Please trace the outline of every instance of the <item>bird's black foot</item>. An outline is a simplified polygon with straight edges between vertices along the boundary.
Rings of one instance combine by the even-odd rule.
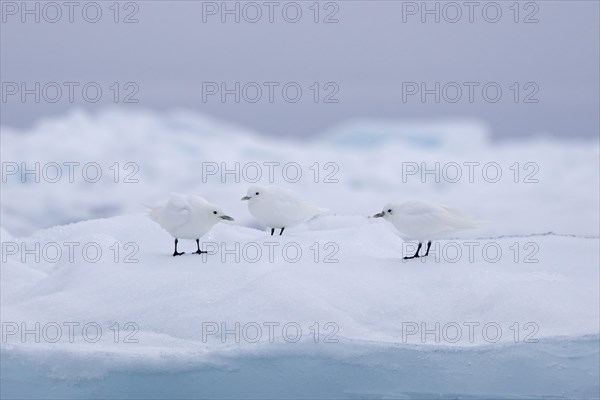
[[[275,228],[272,228],[271,231],[271,236],[273,236],[275,231]]]
[[[281,228],[279,236],[280,235],[281,236],[285,228],[286,227],[282,228]]]
[[[423,244],[419,243],[416,251],[414,255],[412,256],[406,256],[402,259],[408,260],[409,259],[419,258],[419,252]]]
[[[207,251],[202,251],[200,250],[200,246],[199,239],[196,239],[197,249],[198,250],[192,253],[193,254],[200,254],[207,253]]]
[[[429,253],[430,248],[432,243],[431,241],[428,241],[426,252],[424,256],[424,257],[428,255]]]
[[[178,252],[177,249],[178,244],[178,240],[179,239],[175,238],[174,245],[174,251],[173,256],[179,256],[185,254],[185,252]]]

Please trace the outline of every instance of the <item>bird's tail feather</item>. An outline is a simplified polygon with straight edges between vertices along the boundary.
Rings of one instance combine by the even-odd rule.
[[[318,213],[317,213],[312,217],[309,219],[308,220],[308,221],[312,221],[321,217],[327,216],[336,215],[335,213],[331,212],[331,210],[324,208],[318,208]]]
[[[150,205],[146,203],[140,203],[140,205],[141,205],[147,209],[149,211],[155,210],[158,207],[156,206]]]
[[[460,211],[450,207],[444,206],[444,208],[448,213],[448,222],[452,225],[459,229],[473,229],[482,227],[490,222],[486,221],[481,221],[476,219],[471,216]]]
[[[146,208],[148,217],[150,217],[153,221],[158,222],[159,222],[159,210],[160,206],[153,206],[148,204],[142,203],[141,204],[142,206]]]

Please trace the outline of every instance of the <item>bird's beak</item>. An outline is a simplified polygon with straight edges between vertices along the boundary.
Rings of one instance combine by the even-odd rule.
[[[379,212],[381,213],[378,213],[372,216],[374,218],[379,218],[384,216],[384,212]]]
[[[221,219],[229,221],[234,221],[234,219],[232,217],[225,215],[219,217],[221,218]]]
[[[248,200],[252,198],[249,196],[244,196],[244,197],[240,199],[243,201]]]

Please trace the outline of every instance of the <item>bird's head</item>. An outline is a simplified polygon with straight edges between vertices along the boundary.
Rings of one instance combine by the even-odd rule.
[[[209,204],[208,205],[207,209],[206,207],[206,212],[208,220],[211,221],[215,224],[224,220],[229,221],[233,221],[235,220],[231,217],[227,215],[219,208],[213,205]]]
[[[267,188],[263,186],[257,185],[253,185],[248,188],[246,196],[242,197],[241,200],[246,201],[254,202],[261,198],[261,196],[264,196],[267,190]]]
[[[387,220],[388,220],[394,216],[394,209],[395,209],[394,205],[390,203],[384,206],[382,211],[372,216],[374,218],[383,218]]]

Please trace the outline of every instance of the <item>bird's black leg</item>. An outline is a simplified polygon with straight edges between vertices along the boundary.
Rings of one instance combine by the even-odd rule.
[[[280,235],[281,236],[285,228],[286,227],[282,228],[281,228],[279,236]]]
[[[430,241],[428,241],[427,246],[426,252],[423,257],[427,256],[429,252],[432,242]]]
[[[207,253],[207,251],[202,251],[200,250],[200,246],[199,239],[196,239],[197,247],[197,251],[192,254],[198,254]]]
[[[419,258],[419,252],[422,246],[422,243],[420,242],[419,241],[417,249],[414,255],[412,256],[405,256],[404,259],[408,259]]]
[[[275,228],[271,228],[271,236],[273,236],[275,231]]]
[[[185,254],[185,252],[178,252],[177,250],[178,240],[176,237],[174,243],[175,243],[175,247],[174,251],[173,256],[179,256],[183,254]]]

